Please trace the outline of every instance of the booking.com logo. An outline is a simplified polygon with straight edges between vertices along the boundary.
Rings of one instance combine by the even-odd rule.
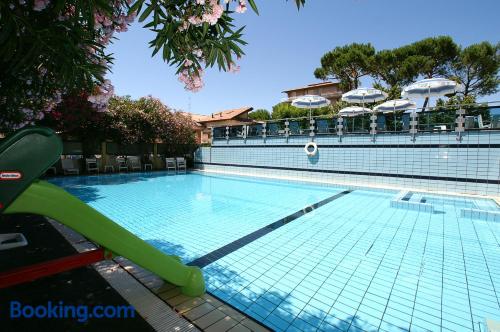
[[[35,305],[37,306],[23,304],[18,301],[10,301],[10,318],[14,319],[19,318],[59,319],[66,318],[76,319],[77,321],[82,323],[91,318],[135,318],[135,310],[133,306],[119,305],[108,305],[104,306],[100,305],[93,306],[81,305],[65,305],[63,301],[56,302],[48,301],[46,305]]]

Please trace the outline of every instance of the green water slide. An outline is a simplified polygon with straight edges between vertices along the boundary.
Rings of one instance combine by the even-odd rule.
[[[26,213],[36,214],[48,217],[58,221],[81,234],[92,241],[117,255],[125,257],[146,269],[151,271],[170,283],[180,286],[183,293],[189,296],[198,296],[204,293],[205,287],[202,271],[197,267],[187,266],[182,263],[178,257],[167,255],[150,245],[61,188],[45,181],[37,180],[47,169],[57,161],[62,151],[62,143],[60,139],[52,130],[45,128],[30,128],[19,131],[0,142],[0,210],[3,214]]]

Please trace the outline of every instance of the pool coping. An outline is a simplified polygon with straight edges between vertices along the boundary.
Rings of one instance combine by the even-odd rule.
[[[478,199],[490,199],[496,202],[500,206],[500,196],[471,194],[467,193],[461,193],[449,191],[430,190],[419,188],[415,188],[404,186],[397,186],[374,184],[367,184],[361,185],[346,181],[336,181],[329,179],[313,179],[302,177],[283,176],[259,174],[249,174],[241,172],[216,170],[210,169],[191,168],[186,171],[186,173],[181,173],[182,175],[192,173],[212,173],[226,175],[243,176],[253,178],[261,178],[273,180],[283,180],[298,183],[306,183],[341,186],[347,189],[366,190],[382,190],[397,193],[403,190],[419,193],[425,193],[439,195],[447,197],[460,197]],[[74,174],[66,175],[49,176],[50,179],[60,179],[72,177],[95,177],[116,175],[137,174],[149,174],[159,172],[165,172],[165,175],[171,176],[176,175],[180,173],[172,173],[168,174],[166,169],[159,170],[134,172],[89,174],[72,175]]]
[[[190,297],[182,294],[179,287],[165,281],[158,276],[123,257],[114,257],[113,259],[93,264],[93,268],[121,295],[133,306],[136,310],[156,331],[170,331],[174,330],[189,331],[202,331],[217,332],[221,331],[242,332],[248,331],[263,332],[271,331],[260,323],[223,301],[210,294],[206,293],[198,297]],[[61,224],[56,221],[46,218],[78,252],[82,252],[94,249],[98,247],[80,234]]]
[[[282,176],[259,174],[249,174],[240,172],[209,169],[191,169],[190,172],[195,173],[199,172],[202,173],[213,173],[225,175],[231,175],[249,177],[270,179],[291,181],[294,182],[303,182],[315,184],[324,184],[342,186],[349,189],[366,190],[371,190],[376,189],[385,191],[396,192],[404,190],[420,193],[425,193],[451,197],[459,197],[481,199],[490,199],[496,202],[500,207],[500,196],[484,195],[478,195],[463,193],[459,193],[447,191],[432,190],[428,190],[420,188],[414,188],[403,186],[396,186],[372,184],[359,185],[348,181],[336,181],[329,179],[310,179],[303,177],[297,178],[299,177]]]

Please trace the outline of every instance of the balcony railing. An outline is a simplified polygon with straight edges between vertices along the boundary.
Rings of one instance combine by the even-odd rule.
[[[271,137],[311,136],[334,135],[341,137],[347,135],[367,135],[373,139],[380,134],[392,134],[405,133],[410,135],[414,141],[418,133],[429,133],[456,132],[458,140],[461,140],[462,134],[467,131],[500,130],[500,102],[489,102],[491,103],[468,105],[430,108],[404,111],[398,111],[390,113],[372,113],[354,116],[343,116],[336,114],[311,117],[305,117],[263,121],[248,125],[218,127],[212,128],[212,139],[217,140],[243,139],[260,137],[264,139]]]
[[[327,93],[321,93],[317,95],[324,97],[325,98],[336,98],[340,99],[341,95],[342,97],[342,92],[329,92]],[[285,97],[280,101],[285,102],[291,102],[295,99],[300,97],[303,95],[299,95],[297,96]]]

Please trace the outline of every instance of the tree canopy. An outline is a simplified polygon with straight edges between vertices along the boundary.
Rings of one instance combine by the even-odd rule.
[[[357,88],[360,82],[360,78],[371,73],[370,68],[371,60],[375,54],[375,48],[370,44],[360,44],[354,43],[348,45],[334,48],[332,51],[326,53],[321,59],[321,67],[317,68],[314,72],[315,77],[323,80],[330,79],[334,79],[339,81],[342,89],[349,90]]]
[[[337,79],[345,91],[358,87],[360,77],[371,76],[375,81],[374,86],[389,93],[389,98],[399,98],[402,87],[418,79],[436,77],[443,77],[455,80],[465,86],[465,90],[461,97],[473,97],[497,93],[500,82],[499,76],[500,60],[500,44],[494,45],[488,42],[477,43],[463,48],[455,43],[450,36],[439,36],[421,40],[398,48],[375,51],[371,44],[351,44],[335,48],[321,57],[321,67],[313,71],[316,77],[322,79]]]
[[[455,43],[451,37],[447,36],[437,36],[439,37],[427,38],[399,48],[396,52],[400,54],[399,58],[403,57],[402,69],[402,76],[407,79],[414,80],[419,77],[430,78],[438,76],[442,77],[449,76],[450,71],[453,63],[459,54],[460,50],[459,46]]]
[[[461,51],[457,59],[453,64],[451,77],[460,82],[464,85],[463,97],[474,96],[483,96],[495,93],[497,92],[500,81],[499,71],[500,67],[500,44],[492,45],[488,41],[468,46]]]
[[[294,118],[305,117],[309,116],[309,109],[303,108],[298,108],[291,105],[290,103],[283,102],[277,104],[273,106],[271,115],[272,119],[279,119]],[[323,107],[310,110],[313,116],[319,115],[332,114],[332,110],[331,107]]]
[[[249,117],[254,120],[263,120],[261,121],[269,120],[271,119],[271,115],[268,110],[264,109],[258,109],[254,111],[253,110],[250,114],[249,112]]]
[[[118,143],[132,144],[139,143],[153,143],[159,140],[170,145],[187,144],[194,144],[194,130],[195,124],[190,117],[180,112],[176,112],[165,105],[159,100],[150,96],[134,100],[128,96],[110,98],[107,112],[100,112],[89,102],[85,93],[66,98],[41,120],[37,121],[38,124],[50,127],[59,132],[64,139],[78,140],[87,145],[107,140],[112,140]]]

